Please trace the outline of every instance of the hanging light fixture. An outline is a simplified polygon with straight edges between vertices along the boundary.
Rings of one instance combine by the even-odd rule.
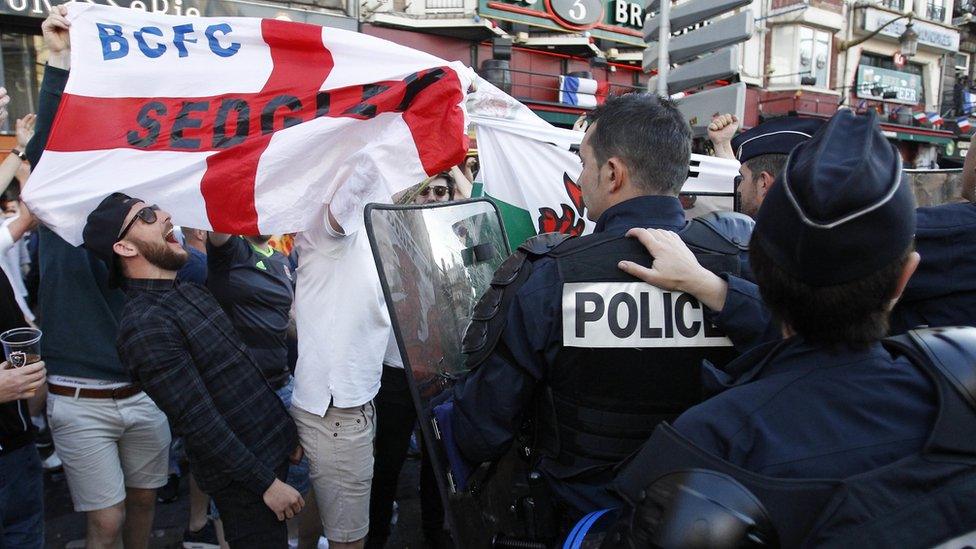
[[[900,53],[906,58],[909,58],[917,54],[919,34],[913,29],[913,24],[910,17],[905,29],[905,30],[899,38]]]

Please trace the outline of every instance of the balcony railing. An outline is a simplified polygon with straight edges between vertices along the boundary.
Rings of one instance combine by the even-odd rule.
[[[904,0],[882,0],[882,5],[888,8],[899,11],[904,11]]]
[[[932,20],[939,21],[943,21],[945,17],[946,12],[946,8],[944,4],[935,4],[929,3],[926,10],[927,18]]]

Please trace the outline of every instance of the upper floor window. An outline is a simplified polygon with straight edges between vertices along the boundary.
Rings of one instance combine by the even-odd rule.
[[[807,27],[799,27],[799,70],[798,81],[804,77],[814,77],[816,81],[815,86],[821,88],[829,88],[831,41],[832,35],[828,32]]]
[[[928,0],[926,7],[926,17],[931,20],[942,21],[944,20],[946,13],[946,9],[944,0]]]

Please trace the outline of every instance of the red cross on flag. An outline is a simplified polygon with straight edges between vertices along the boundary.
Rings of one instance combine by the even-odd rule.
[[[462,161],[468,148],[464,100],[470,81],[469,68],[368,35],[300,23],[255,18],[170,16],[86,3],[71,3],[69,7],[72,70],[45,151],[31,178],[24,197],[38,217],[67,241],[77,245],[88,213],[108,194],[119,190],[173,212],[175,224],[235,234],[265,234],[295,232],[322,224],[326,206],[338,189],[348,186],[360,202],[387,201],[392,194]],[[361,222],[361,207],[339,222],[345,227]]]

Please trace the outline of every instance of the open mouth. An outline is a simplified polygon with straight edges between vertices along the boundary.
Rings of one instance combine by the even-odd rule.
[[[172,227],[165,233],[164,238],[168,243],[171,243],[178,244],[178,242],[175,236],[173,227]]]

